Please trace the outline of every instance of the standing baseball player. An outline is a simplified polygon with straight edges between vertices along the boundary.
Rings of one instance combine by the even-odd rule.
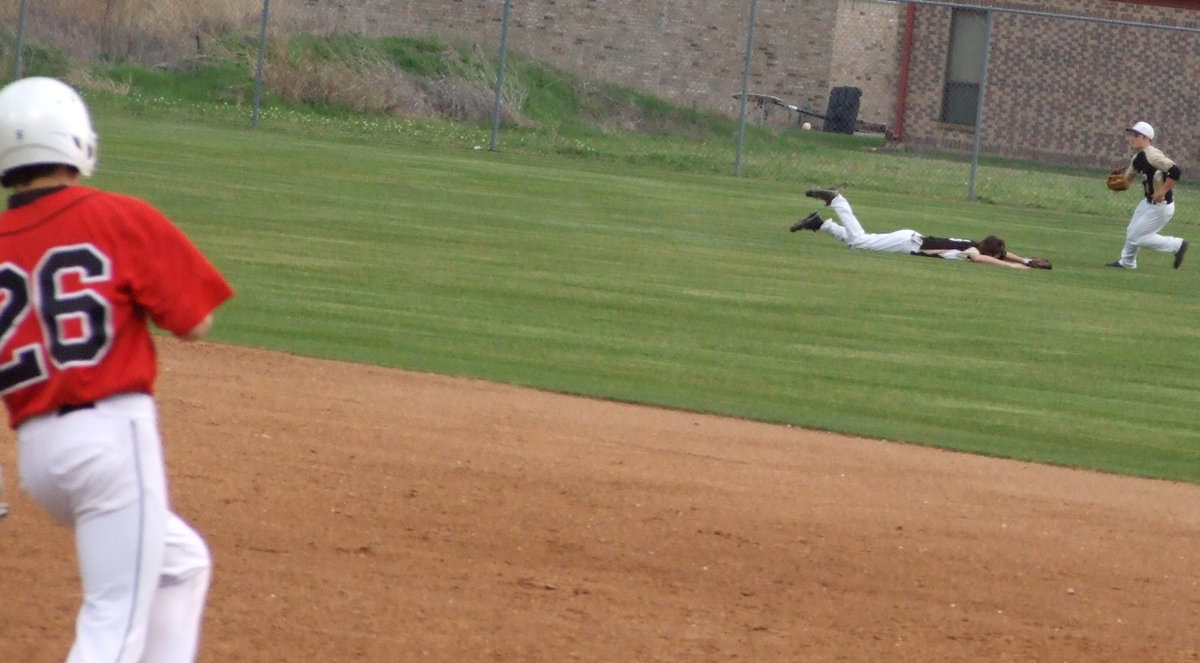
[[[1125,244],[1120,259],[1106,266],[1136,270],[1138,249],[1144,248],[1174,254],[1173,268],[1178,269],[1182,263],[1189,244],[1183,239],[1158,234],[1173,217],[1175,210],[1173,190],[1181,175],[1180,168],[1160,150],[1152,145],[1155,134],[1154,128],[1146,122],[1140,121],[1127,130],[1130,146],[1136,153],[1123,173],[1123,187],[1120,178],[1110,178],[1109,189],[1124,190],[1138,177],[1142,178],[1144,198],[1135,209],[1127,228]],[[1114,171],[1113,176],[1119,175],[1121,171]]]
[[[198,339],[210,329],[213,311],[233,294],[230,286],[189,240],[165,216],[143,201],[78,185],[79,178],[94,172],[97,141],[85,103],[71,87],[52,78],[19,79],[0,90],[0,184],[12,193],[0,218],[0,388],[17,441],[21,485],[47,513],[74,531],[83,598],[67,663],[187,663],[195,660],[211,568],[210,553],[202,537],[170,509],[162,449],[152,392],[157,366],[148,320],[183,339]]]

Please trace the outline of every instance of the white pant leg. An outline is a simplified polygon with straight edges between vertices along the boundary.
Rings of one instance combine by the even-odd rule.
[[[919,250],[921,243],[921,235],[913,230],[900,230],[889,233],[867,233],[857,218],[847,200],[839,194],[830,202],[830,206],[838,217],[840,225],[830,219],[824,222],[820,229],[842,241],[851,248],[891,253],[911,254]]]
[[[828,204],[833,209],[845,231],[844,237],[843,241],[852,246],[863,236],[867,234],[865,230],[854,213],[851,206],[846,198],[839,194]]]
[[[819,229],[831,235],[850,246],[851,242],[847,229],[843,226],[839,224],[832,219],[825,219]]]
[[[80,519],[75,526],[75,538],[84,598],[76,623],[76,637],[66,663],[90,663],[94,661],[115,661],[119,663],[141,663],[145,645],[152,598],[158,583],[158,569],[161,563],[165,507],[148,494],[127,508]]]
[[[197,554],[194,542],[186,546],[185,563],[179,563],[180,553],[170,553],[173,539],[185,539],[188,527],[170,513],[161,445],[154,402],[148,395],[123,395],[101,401],[95,408],[76,411],[64,416],[46,415],[26,421],[17,429],[22,483],[35,501],[60,522],[74,529],[84,600],[76,620],[76,638],[66,663],[137,663],[143,661],[152,611],[165,566],[198,566],[203,571],[192,573],[207,585],[207,550]]]
[[[168,524],[165,554],[158,588],[153,599],[143,663],[193,663],[197,654],[203,611],[211,574],[211,558],[206,544],[199,534],[180,518],[171,513]]]
[[[1143,199],[1135,209],[1127,228],[1126,239],[1120,262],[1126,268],[1136,268],[1136,260],[1139,249],[1144,248],[1157,251],[1175,253],[1180,249],[1183,239],[1176,237],[1165,236],[1158,234],[1172,218],[1175,210],[1175,204],[1153,204]]]

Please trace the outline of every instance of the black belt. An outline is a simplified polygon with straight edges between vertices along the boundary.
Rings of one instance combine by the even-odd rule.
[[[89,403],[74,404],[61,406],[56,413],[60,417],[79,410],[91,409],[95,407],[95,402],[87,402]]]

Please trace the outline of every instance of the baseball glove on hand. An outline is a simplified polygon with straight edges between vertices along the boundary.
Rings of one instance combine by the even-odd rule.
[[[1125,171],[1120,169],[1111,171],[1107,178],[1106,185],[1108,189],[1115,192],[1124,191],[1130,187],[1125,177]]]
[[[1052,264],[1048,259],[1034,257],[1029,259],[1028,266],[1033,269],[1044,269],[1048,270],[1052,269]]]

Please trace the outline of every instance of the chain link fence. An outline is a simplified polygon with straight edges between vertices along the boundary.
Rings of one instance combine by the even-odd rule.
[[[835,88],[861,89],[860,119],[902,131],[905,144],[925,148],[1041,160],[1084,165],[1121,156],[1120,126],[1137,118],[1152,121],[1183,162],[1200,165],[1200,90],[1193,84],[1200,69],[1200,13],[1109,0],[1052,0],[1035,4],[1005,0],[949,2],[930,0],[798,0],[759,2],[748,69],[744,69],[750,2],[714,3],[697,0],[582,0],[572,3],[512,0],[509,51],[551,63],[584,81],[601,80],[626,85],[679,105],[738,115],[741,89],[781,103],[749,105],[747,119],[784,129],[809,120],[820,129]],[[471,113],[490,120],[504,0],[429,2],[425,0],[271,0],[268,39],[274,44],[264,73],[269,93],[299,97],[325,94],[368,103],[371,110],[400,113]],[[22,7],[25,68],[55,74],[69,73],[73,62],[127,62],[182,71],[258,42],[264,0],[210,0],[203,3],[160,0],[21,0],[0,6],[0,64],[14,71],[18,22]],[[294,35],[437,38],[489,64],[472,80],[445,81],[440,88],[421,88],[381,62],[333,63],[317,71],[287,60],[280,45]],[[991,17],[986,80],[948,81],[948,67],[956,15],[971,12]],[[955,83],[966,102],[977,96],[978,121],[946,121],[947,83]],[[521,78],[510,69],[508,105],[520,103]],[[1162,53],[1154,67],[1137,64],[1149,52]]]

